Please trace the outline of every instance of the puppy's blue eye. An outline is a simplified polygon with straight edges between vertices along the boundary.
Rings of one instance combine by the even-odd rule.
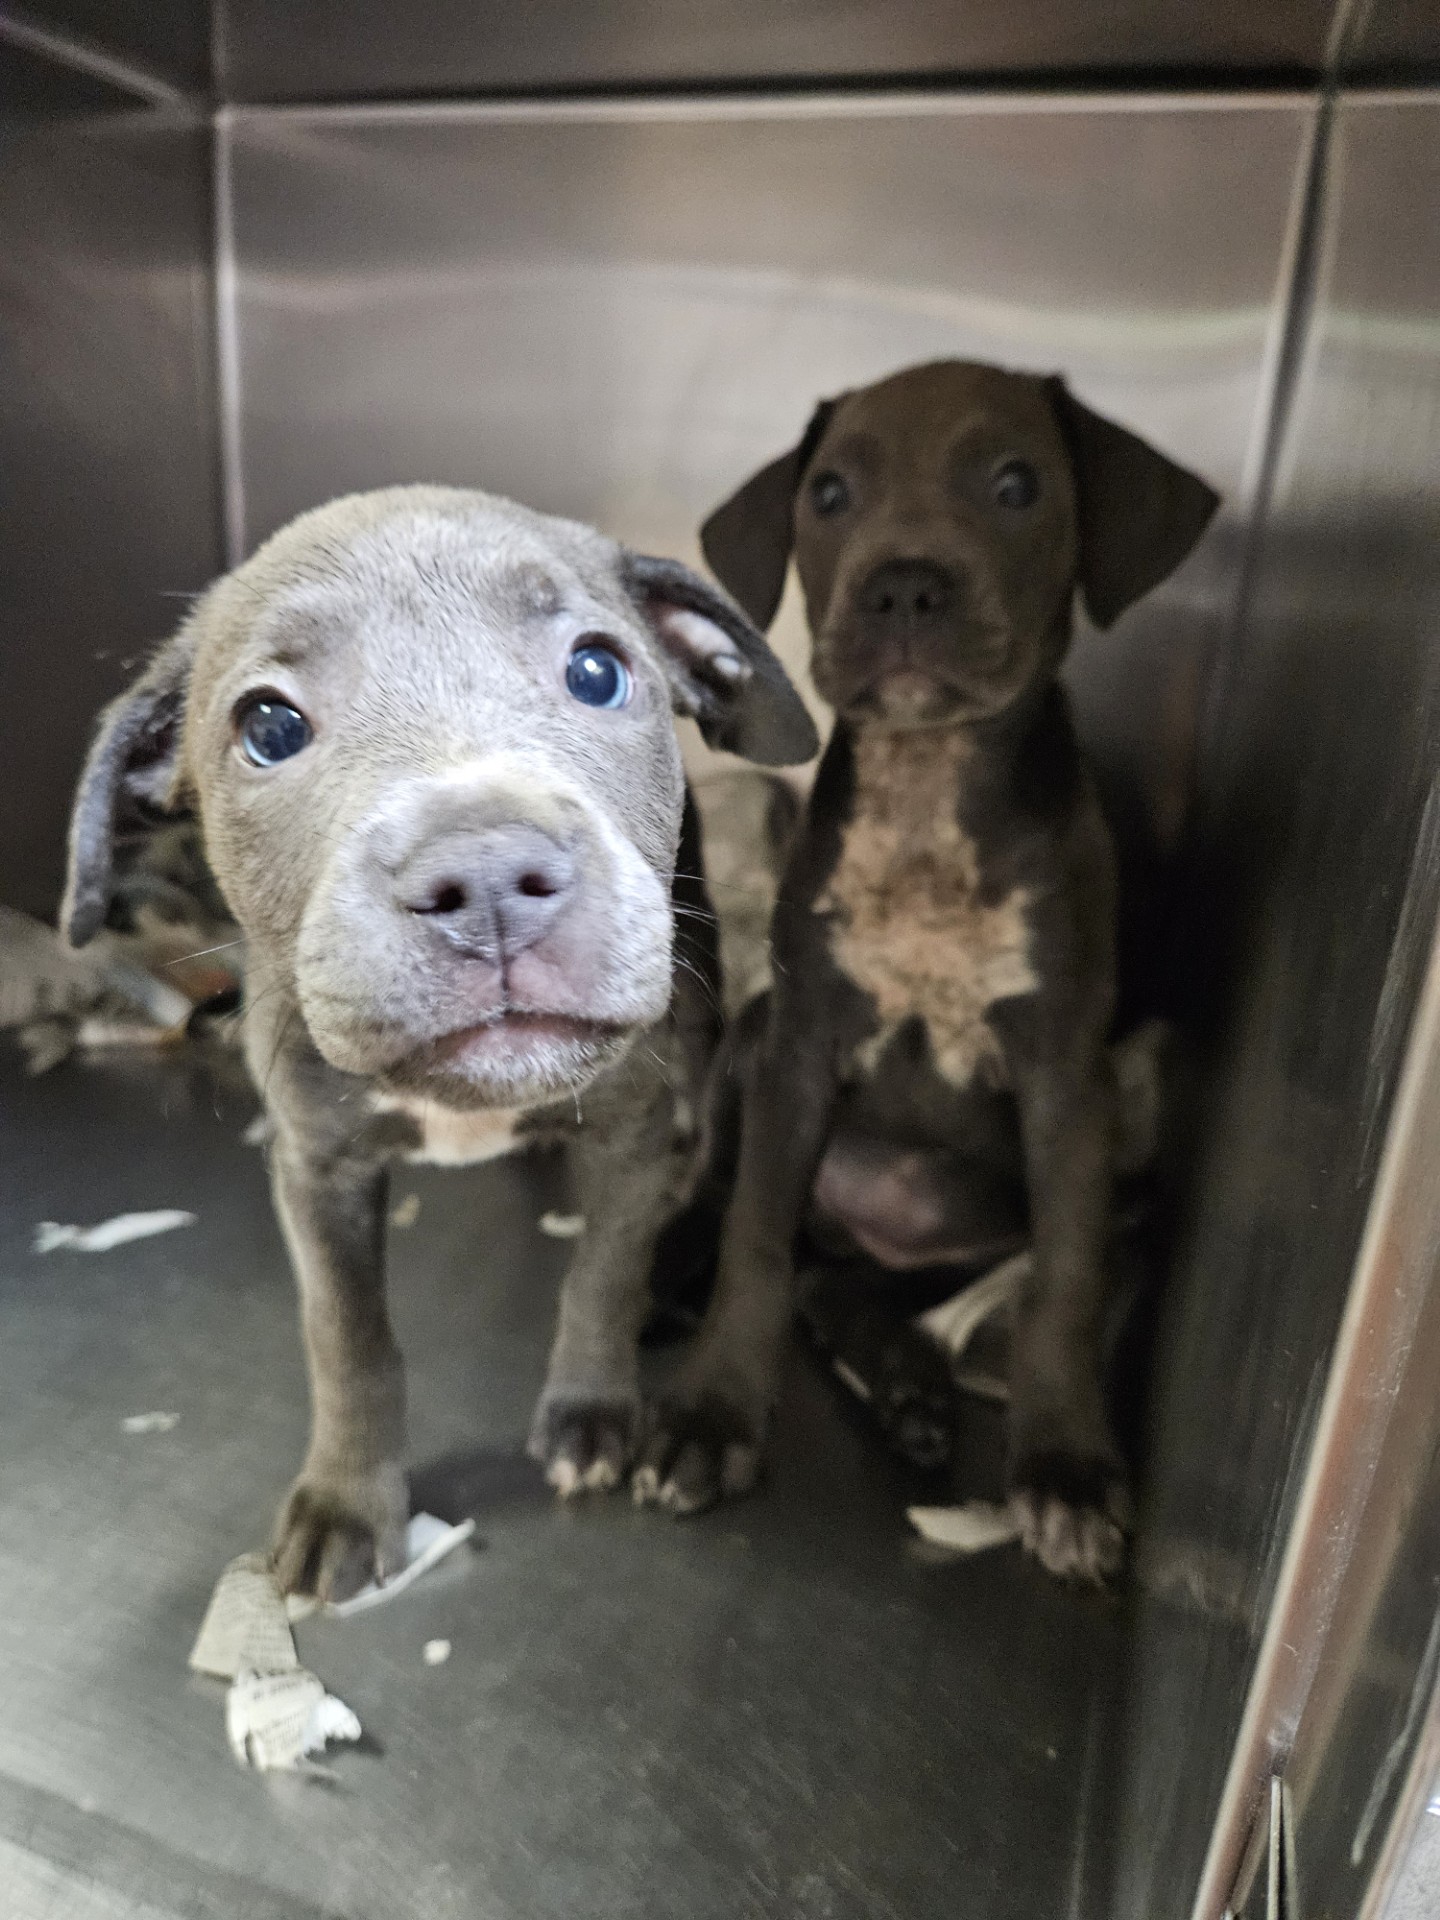
[[[238,726],[239,741],[246,758],[256,767],[270,767],[296,755],[308,744],[313,736],[309,723],[297,709],[278,699],[259,699],[251,702],[240,715]]]
[[[602,709],[617,709],[626,705],[631,695],[633,683],[630,671],[618,654],[606,641],[586,637],[571,652],[566,671],[566,685],[571,694],[583,704]]]

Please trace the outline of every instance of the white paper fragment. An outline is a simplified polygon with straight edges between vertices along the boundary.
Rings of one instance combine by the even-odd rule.
[[[870,1387],[857,1371],[841,1358],[837,1357],[832,1360],[833,1370],[842,1383],[863,1402],[870,1403],[873,1397]]]
[[[909,1507],[906,1517],[927,1542],[964,1554],[972,1554],[1011,1543],[1019,1538],[1019,1529],[1007,1507],[977,1500],[953,1507]]]
[[[45,1221],[38,1224],[34,1238],[34,1252],[42,1255],[62,1247],[89,1253],[102,1253],[127,1243],[194,1224],[198,1216],[190,1212],[177,1209],[162,1209],[146,1212],[125,1213],[90,1227]]]
[[[340,1617],[346,1617],[392,1600],[472,1536],[475,1530],[475,1519],[469,1518],[452,1527],[434,1516],[423,1512],[410,1518],[406,1532],[407,1564],[381,1586],[372,1582],[348,1599],[330,1606],[326,1611]]]
[[[452,1649],[449,1639],[432,1639],[425,1643],[423,1649],[423,1658],[426,1665],[433,1667],[444,1664],[448,1659]]]
[[[559,1239],[570,1239],[579,1237],[584,1233],[586,1225],[585,1216],[578,1214],[563,1214],[557,1211],[547,1211],[539,1220],[539,1230],[547,1236]]]
[[[1032,1255],[1025,1251],[1002,1263],[981,1279],[967,1286],[948,1300],[918,1316],[916,1324],[947,1351],[953,1361],[958,1361],[979,1327],[994,1314],[1009,1306],[1031,1271]]]
[[[351,1710],[336,1697],[328,1694],[315,1674],[298,1667],[290,1671],[274,1673],[241,1672],[230,1687],[226,1701],[226,1733],[236,1760],[258,1770],[296,1770],[308,1758],[323,1751],[329,1740],[354,1741],[361,1737],[361,1725]]]
[[[122,1419],[121,1426],[123,1432],[130,1435],[170,1432],[179,1423],[180,1415],[175,1411],[153,1411],[129,1416]]]
[[[191,1670],[231,1680],[244,1670],[260,1674],[284,1673],[299,1667],[286,1608],[267,1558],[259,1554],[249,1554],[232,1561],[224,1570],[216,1586],[189,1657]]]
[[[417,1193],[411,1192],[395,1205],[390,1214],[390,1224],[397,1229],[408,1229],[414,1225],[419,1216],[421,1205],[420,1197]]]

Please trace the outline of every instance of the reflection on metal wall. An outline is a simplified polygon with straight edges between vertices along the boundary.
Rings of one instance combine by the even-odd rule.
[[[1180,8],[1151,0],[1030,0],[971,0],[964,7],[934,0],[690,0],[658,7],[650,0],[531,0],[523,6],[456,0],[416,0],[400,9],[377,0],[349,0],[343,33],[335,31],[333,11],[284,0],[228,0],[221,39],[221,81],[226,97],[239,100],[313,99],[546,87],[861,76],[1122,74],[1316,70],[1323,59],[1333,0],[1199,0]]]
[[[1431,0],[1377,0],[1357,12],[1356,30],[1347,49],[1346,68],[1358,78],[1387,81],[1440,76],[1440,13]]]
[[[1172,1317],[1161,1348],[1150,1545],[1152,1597],[1141,1611],[1120,1913],[1179,1914],[1179,1891],[1194,1885],[1297,1498],[1440,898],[1440,514],[1435,458],[1440,428],[1440,101],[1340,104],[1318,245],[1319,280],[1274,507],[1245,621],[1224,664],[1203,764],[1189,960],[1197,1042],[1212,1070],[1171,1288]],[[1302,1707],[1312,1712],[1291,1775],[1308,1912],[1347,1912],[1383,1836],[1391,1798],[1382,1792],[1354,1865],[1348,1859],[1389,1746],[1403,1726],[1434,1610],[1434,1522],[1414,1506],[1435,1444],[1433,1383],[1417,1407],[1430,1436],[1377,1493],[1389,1522],[1370,1545],[1369,1593],[1352,1598],[1348,1656],[1333,1644],[1316,1678],[1302,1663],[1335,1598],[1310,1571],[1310,1626],[1293,1619],[1277,1657],[1289,1676],[1255,1734],[1249,1789],[1284,1757]],[[1425,1285],[1434,1254],[1393,1229],[1378,1255],[1383,1296]],[[1331,1542],[1345,1540],[1344,1515],[1329,1514]],[[1406,1512],[1429,1538],[1404,1542]],[[1325,1745],[1344,1720],[1343,1748]]]
[[[5,9],[10,16],[83,47],[100,51],[191,92],[200,93],[209,85],[212,0],[27,0],[23,7]]]
[[[919,359],[955,353],[1068,372],[1081,393],[1199,468],[1225,492],[1230,524],[1241,514],[1276,326],[1289,208],[1309,110],[1293,100],[1155,104],[966,103],[949,97],[893,102],[707,102],[501,109],[235,112],[227,124],[234,195],[240,548],[338,489],[420,478],[481,485],[596,522],[638,544],[693,554],[698,520],[745,474],[794,439],[815,398]],[[1221,527],[1188,567],[1106,639],[1082,642],[1076,669],[1091,734],[1138,773],[1162,833],[1182,810],[1200,659],[1224,625],[1233,588],[1233,544]],[[803,651],[792,604],[779,637],[793,664]]]
[[[208,129],[183,113],[113,98],[97,105],[94,84],[54,68],[45,77],[49,109],[9,118],[0,166],[0,459],[6,490],[0,525],[0,752],[9,800],[0,813],[0,901],[49,913],[58,897],[71,789],[96,708],[123,683],[126,661],[165,635],[192,594],[215,572],[217,555],[210,360]]]

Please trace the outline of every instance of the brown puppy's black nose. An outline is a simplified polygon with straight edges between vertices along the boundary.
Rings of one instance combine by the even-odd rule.
[[[885,561],[868,575],[859,593],[860,611],[879,625],[902,627],[925,625],[945,616],[952,608],[956,594],[956,581],[948,570],[934,562],[918,559]]]
[[[455,831],[426,844],[403,865],[396,878],[396,899],[401,906],[423,919],[454,948],[463,953],[497,963],[535,945],[563,913],[576,887],[576,861],[568,850],[540,829],[518,823],[473,832]]]

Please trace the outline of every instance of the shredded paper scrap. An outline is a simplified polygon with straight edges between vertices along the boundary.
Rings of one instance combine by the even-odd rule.
[[[226,1734],[238,1761],[258,1770],[316,1771],[315,1761],[330,1742],[354,1742],[362,1736],[356,1715],[298,1661],[291,1622],[316,1609],[313,1602],[285,1600],[265,1555],[249,1554],[230,1562],[218,1581],[188,1660],[192,1670],[231,1682],[226,1697]],[[382,1587],[369,1586],[347,1601],[323,1610],[340,1618],[393,1599],[474,1533],[473,1518],[452,1527],[430,1514],[419,1514],[408,1523],[406,1567]],[[426,1659],[433,1665],[448,1655],[449,1642],[427,1642]],[[445,1655],[432,1655],[430,1649],[444,1646]]]

